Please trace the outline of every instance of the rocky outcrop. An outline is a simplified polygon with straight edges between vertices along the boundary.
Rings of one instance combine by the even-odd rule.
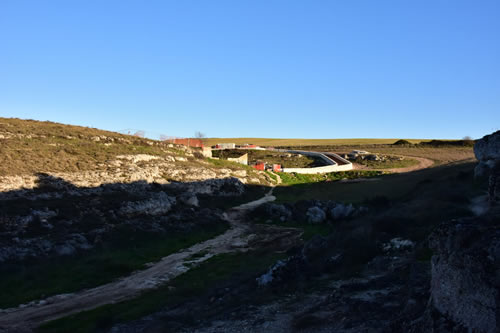
[[[128,202],[120,208],[119,213],[126,216],[145,215],[159,216],[168,213],[176,202],[176,198],[168,196],[165,192],[159,192],[157,193],[153,193],[149,199],[141,201],[135,202]]]
[[[497,203],[500,201],[500,131],[486,136],[476,142],[474,146],[474,152],[479,162],[475,170],[476,176],[485,176],[489,177],[489,182],[488,193],[490,202]]]
[[[252,214],[254,218],[260,220],[264,219],[273,222],[291,222],[302,223],[306,222],[310,224],[322,224],[357,216],[366,212],[368,208],[362,207],[356,207],[351,204],[345,204],[338,202],[327,200],[305,200],[290,204],[280,204],[268,203],[261,206],[255,210]]]
[[[497,332],[500,327],[500,230],[497,215],[487,217],[466,219],[442,224],[431,236],[429,242],[431,247],[436,254],[432,259],[431,299],[433,308],[456,324],[474,332]]]
[[[51,172],[46,174],[5,176],[0,176],[0,194],[4,195],[8,192],[34,189],[40,187],[40,180],[45,179],[44,184],[54,187],[61,187],[54,180],[58,179],[66,184],[70,184],[77,187],[96,187],[106,184],[114,184],[121,183],[126,184],[139,181],[150,183],[166,184],[170,182],[200,182],[213,179],[236,178],[243,184],[267,184],[266,177],[255,170],[252,174],[246,170],[234,170],[227,168],[217,168],[204,161],[188,161],[186,157],[173,155],[158,156],[142,154],[134,155],[120,155],[105,164],[96,165],[96,170],[77,172]],[[199,193],[204,193],[202,189]]]
[[[433,250],[434,254],[432,258],[431,299],[424,322],[420,329],[425,331],[444,332],[466,331],[471,332],[498,332],[500,328],[500,210],[497,204],[499,199],[500,153],[500,130],[479,140],[474,145],[474,151],[479,163],[475,171],[476,176],[489,176],[488,196],[491,204],[489,210],[485,210],[481,215],[473,218],[465,218],[441,224],[429,237],[429,247]]]
[[[126,184],[111,184],[88,188],[79,188],[60,179],[47,176],[37,182],[40,187],[33,190],[23,190],[20,195],[0,199],[0,262],[13,262],[33,258],[70,255],[101,246],[107,239],[111,239],[117,230],[128,230],[132,232],[158,232],[162,233],[192,230],[203,224],[215,224],[221,221],[220,212],[216,209],[200,208],[195,189],[202,189],[213,195],[241,194],[245,187],[237,178],[229,178],[208,180],[206,185],[202,182],[192,183],[150,184],[145,181]]]
[[[326,218],[326,215],[324,211],[320,208],[316,206],[309,208],[306,213],[307,218],[307,222],[311,224],[318,224],[324,222]]]

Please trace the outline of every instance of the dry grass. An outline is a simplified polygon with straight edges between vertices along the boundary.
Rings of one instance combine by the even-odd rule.
[[[386,145],[380,145],[378,146],[371,146],[367,147],[359,146],[354,147],[350,146],[344,146],[336,147],[333,149],[328,149],[331,151],[345,153],[352,151],[354,149],[368,150],[370,152],[391,155],[409,156],[426,158],[434,161],[436,165],[446,164],[461,161],[475,160],[474,152],[472,147],[447,147],[439,148],[405,147],[401,147]]]
[[[120,154],[137,154],[141,153],[161,156],[167,154],[168,149],[166,144],[142,138],[104,131],[91,128],[28,120],[0,118],[0,175],[9,175],[30,174],[38,172],[73,172],[98,169],[111,159]]]
[[[208,138],[204,140],[206,145],[214,145],[218,143],[232,143],[241,144],[248,143],[263,146],[314,146],[319,145],[323,146],[334,145],[353,145],[392,144],[400,139],[366,139],[362,138],[344,139],[294,139],[272,138]],[[417,143],[431,140],[423,139],[404,139],[412,143]]]

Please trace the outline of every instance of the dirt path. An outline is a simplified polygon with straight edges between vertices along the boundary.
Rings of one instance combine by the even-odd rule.
[[[415,171],[431,167],[434,163],[435,162],[431,160],[426,158],[411,156],[393,155],[395,156],[408,157],[412,159],[417,160],[419,163],[415,165],[404,168],[398,168],[380,169],[376,169],[367,167],[359,164],[353,163],[354,169],[357,170],[366,170],[385,171],[393,173],[403,173]]]
[[[243,223],[244,213],[266,202],[275,200],[272,188],[263,198],[236,207],[224,213],[224,218],[231,223],[231,228],[223,234],[209,240],[197,244],[181,251],[165,257],[145,270],[135,272],[128,276],[98,287],[84,290],[70,294],[56,295],[29,305],[0,311],[0,332],[29,332],[43,323],[75,313],[95,308],[107,304],[115,303],[136,297],[143,291],[155,288],[178,276],[204,261],[218,254],[248,250],[255,241],[256,235],[251,233],[251,226]],[[301,235],[294,228],[270,229],[263,232],[268,242],[290,241],[288,237],[297,238]],[[201,257],[193,258],[193,254],[206,253]]]

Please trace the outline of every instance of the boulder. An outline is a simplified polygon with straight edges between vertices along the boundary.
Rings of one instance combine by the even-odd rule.
[[[151,198],[146,200],[134,202],[128,202],[121,207],[119,213],[123,215],[129,216],[142,215],[152,215],[154,216],[163,215],[169,212],[174,204],[176,203],[176,198],[168,196],[165,192],[159,192],[154,194],[153,194]]]
[[[355,210],[352,204],[346,205],[338,203],[335,207],[330,210],[330,214],[333,220],[335,220],[351,216],[354,212]]]
[[[288,209],[285,205],[281,204],[267,203],[269,204],[264,205],[263,209],[266,216],[269,216],[276,220],[279,220],[283,222],[288,221],[292,218],[292,213],[290,209]]]
[[[306,214],[307,218],[307,222],[311,224],[317,224],[322,223],[325,221],[326,217],[324,210],[316,206],[315,206],[308,209]]]

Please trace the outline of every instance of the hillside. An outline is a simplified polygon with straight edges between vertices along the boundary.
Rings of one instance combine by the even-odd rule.
[[[166,183],[170,181],[195,181],[215,178],[236,177],[245,183],[256,184],[268,184],[269,180],[265,175],[237,164],[207,161],[198,150],[153,140],[90,128],[29,120],[0,118],[0,178],[0,191],[35,187],[36,174],[45,173],[62,178],[78,186],[97,186],[104,183],[128,182],[143,180],[149,182]]]
[[[4,292],[0,300],[0,332],[212,332],[216,331],[329,332],[460,332],[464,328],[487,327],[480,332],[493,332],[498,307],[489,306],[498,295],[491,263],[498,265],[498,201],[498,147],[500,132],[477,141],[474,154],[470,145],[439,143],[424,145],[371,145],[370,151],[425,159],[430,165],[410,172],[396,173],[365,169],[317,175],[307,175],[263,172],[227,161],[204,158],[198,150],[157,141],[81,127],[16,119],[0,120],[2,170],[0,177],[0,287]],[[355,146],[317,145],[307,149],[347,151]],[[483,178],[473,178],[477,160],[481,161],[475,171],[483,172]],[[464,318],[456,306],[472,309]],[[480,272],[471,282],[470,270]],[[451,326],[451,331],[437,329],[445,324]],[[477,320],[486,312],[489,320]],[[454,296],[453,304],[446,301]]]

